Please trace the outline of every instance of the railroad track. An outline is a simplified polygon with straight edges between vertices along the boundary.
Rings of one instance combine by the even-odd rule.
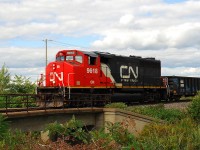
[[[130,106],[135,105],[133,106],[137,105],[135,106],[140,105],[145,105],[143,106],[148,105],[152,105],[161,103],[162,104],[167,104],[180,103],[191,102],[191,99],[183,99],[185,100],[173,101],[168,101],[162,100],[158,102],[150,102],[146,101],[142,103],[138,102],[127,103],[129,107]]]
[[[136,107],[141,106],[148,106],[146,107],[151,106],[155,106],[161,104],[163,104],[164,108],[167,109],[178,109],[182,111],[185,111],[189,105],[191,101],[190,99],[186,99],[188,100],[173,101],[168,102],[164,101],[163,101],[159,103],[146,103],[142,104],[138,103],[137,104],[129,105],[130,106]]]
[[[177,102],[171,103],[165,103],[164,106],[166,109],[172,109],[170,108],[182,110],[186,110],[191,101],[192,100],[188,100],[186,101]]]

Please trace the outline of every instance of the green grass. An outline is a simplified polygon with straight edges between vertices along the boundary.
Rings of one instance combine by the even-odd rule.
[[[118,108],[129,111],[145,115],[159,119],[161,119],[170,122],[177,122],[175,121],[180,120],[186,117],[186,114],[180,110],[176,109],[165,109],[163,104],[161,104],[150,106],[127,106],[126,104],[122,103],[112,103],[105,106],[107,108]]]
[[[144,150],[173,150],[199,150],[200,148],[200,125],[196,124],[193,120],[189,118],[185,118],[172,124],[159,124],[153,123],[145,127],[139,137],[138,140],[142,146]]]
[[[175,121],[180,120],[186,117],[186,114],[180,110],[176,109],[165,109],[163,104],[157,104],[159,105],[151,106],[133,106],[127,107],[127,109],[126,110],[137,113],[145,115],[159,119],[160,119],[170,122],[177,122]]]
[[[117,102],[119,103],[111,103],[106,105],[105,107],[108,108],[113,108],[126,109],[128,107],[125,103],[121,102]]]

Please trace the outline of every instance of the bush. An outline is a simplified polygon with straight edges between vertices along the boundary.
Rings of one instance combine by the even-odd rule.
[[[49,131],[49,138],[53,141],[57,141],[58,137],[62,137],[63,133],[64,135],[64,130],[65,130],[63,126],[63,125],[60,124],[56,122],[52,123],[51,123],[46,126],[45,130],[48,131]]]
[[[50,138],[52,141],[56,141],[60,138],[64,139],[67,142],[73,145],[75,144],[82,143],[87,143],[88,141],[88,133],[83,129],[84,125],[83,125],[82,121],[78,120],[77,121],[73,115],[72,119],[64,124],[60,124],[56,122],[47,125],[47,126],[45,130],[47,131],[48,129]]]
[[[4,144],[0,145],[0,149],[11,150],[20,150],[20,149],[24,150],[35,149],[39,149],[40,145],[39,147],[38,141],[36,137],[31,134],[33,133],[27,133],[26,131],[26,133],[19,130],[15,130],[17,131],[11,131],[7,132],[7,133],[4,138],[2,142]]]
[[[68,139],[67,141],[70,143],[70,141],[74,141],[75,142],[71,142],[71,144],[82,143],[88,143],[88,133],[83,129],[84,127],[84,125],[82,121],[78,120],[75,119],[75,116],[73,116],[71,120],[70,120],[64,124],[65,132],[65,136],[69,138]]]
[[[174,124],[156,124],[154,123],[147,126],[144,129],[140,135],[138,139],[142,145],[143,149],[152,150],[158,150],[156,149],[163,150],[170,150],[174,149],[179,150],[189,150],[187,149],[195,150],[200,149],[200,126],[199,126],[194,122],[190,119],[186,118]]]
[[[13,131],[11,132],[9,128],[9,122],[5,120],[7,119],[0,114],[0,149],[12,150],[17,149],[35,149],[33,148],[36,144],[37,146],[36,141],[37,140],[33,140],[33,137],[23,132],[19,131]]]
[[[98,148],[101,149],[132,149],[139,150],[140,148],[140,146],[136,140],[135,136],[131,133],[128,130],[128,126],[124,123],[117,122],[117,123],[106,122],[106,127],[98,131],[93,131],[91,132],[92,138],[95,143],[98,143],[100,140],[101,142],[101,146]]]
[[[9,127],[9,123],[7,122],[5,117],[0,114],[0,141],[4,139],[5,135],[8,133]]]
[[[191,104],[189,105],[187,111],[188,109],[188,113],[195,121],[200,122],[200,92],[198,92],[198,93],[192,100]]]

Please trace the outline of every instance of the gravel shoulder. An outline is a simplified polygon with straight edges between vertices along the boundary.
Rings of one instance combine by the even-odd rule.
[[[183,110],[183,111],[187,109],[188,105],[192,102],[177,102],[179,103],[174,103],[164,104],[164,107],[167,109],[178,109]]]

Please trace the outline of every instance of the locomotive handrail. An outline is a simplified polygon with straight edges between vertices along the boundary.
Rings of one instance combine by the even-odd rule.
[[[52,102],[56,102],[53,100],[48,100],[48,96],[60,96],[60,94],[47,93],[43,94],[45,93],[41,94],[0,94],[0,113],[7,113],[12,112],[27,111],[42,110],[47,111],[45,110],[50,109],[57,106],[49,106],[48,104]],[[67,105],[67,107],[75,107],[79,108],[84,106],[82,105],[84,102],[88,102],[87,106],[92,107],[93,107],[95,103],[98,104],[96,103],[104,104],[102,103],[106,103],[110,102],[104,99],[93,99],[92,96],[105,96],[105,94],[95,94],[88,93],[88,98],[86,99],[77,99],[61,99],[63,105],[58,108],[64,108],[64,103],[69,103],[67,104],[73,103],[71,104],[75,103],[78,105]],[[43,102],[44,105],[40,106],[37,105],[38,102]],[[74,93],[71,95],[80,95],[83,93]],[[40,98],[44,97],[43,98],[45,99],[38,99]],[[106,94],[108,96],[110,96],[110,94]]]
[[[71,92],[70,87],[70,75],[74,74],[76,73],[68,73],[68,84],[69,94],[68,98],[70,99],[71,98],[70,95]]]
[[[25,94],[21,93],[19,94],[0,94],[0,110],[1,112],[5,111],[6,113],[10,111],[17,111],[21,109],[28,111],[29,110],[35,107],[36,106],[35,103],[37,95],[35,94]]]
[[[45,86],[44,81],[45,83],[46,75],[42,74],[40,74],[40,78],[41,79],[37,80],[37,84],[40,88],[41,87]]]

